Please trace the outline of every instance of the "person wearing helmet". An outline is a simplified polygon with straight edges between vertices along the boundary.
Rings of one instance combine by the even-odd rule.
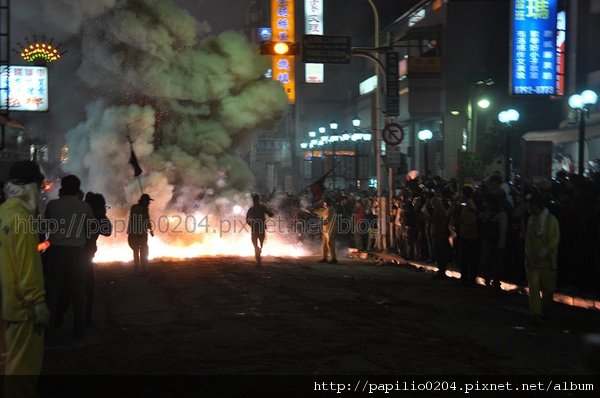
[[[13,164],[9,172],[9,180],[3,189],[7,200],[0,206],[0,286],[2,306],[2,318],[5,323],[4,331],[7,348],[5,368],[5,375],[39,375],[42,366],[44,346],[44,328],[48,325],[50,314],[47,306],[41,257],[37,249],[39,241],[37,232],[27,220],[31,220],[39,210],[40,186],[44,178],[36,164],[30,161],[20,161]],[[35,384],[29,378],[26,383],[19,383],[20,392],[27,396],[35,396]],[[12,378],[5,379],[5,394],[22,378]]]

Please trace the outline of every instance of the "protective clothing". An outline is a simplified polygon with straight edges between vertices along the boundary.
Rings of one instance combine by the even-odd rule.
[[[2,296],[2,317],[6,324],[7,357],[6,362],[5,375],[37,375],[41,370],[43,356],[44,338],[43,330],[34,330],[34,322],[43,322],[43,310],[41,306],[45,301],[44,281],[40,254],[37,250],[38,237],[29,218],[33,214],[27,211],[21,199],[12,197],[0,206],[0,288]]]
[[[529,219],[528,224],[525,243],[526,265],[527,276],[529,291],[529,305],[531,314],[537,318],[546,315],[553,301],[553,295],[556,289],[557,271],[557,256],[560,234],[558,220],[552,215],[545,208],[539,216],[532,215]],[[543,298],[540,298],[541,291]]]

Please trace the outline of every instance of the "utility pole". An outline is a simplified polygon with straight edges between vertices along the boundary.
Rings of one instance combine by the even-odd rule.
[[[10,67],[10,0],[0,0],[0,65],[4,65],[4,69],[0,71],[0,78],[3,80],[0,84],[5,100],[4,104],[0,104],[0,114],[8,123],[9,117],[9,99],[10,91],[9,87]],[[1,132],[0,151],[5,150],[6,128],[6,123],[1,123]]]
[[[378,246],[380,250],[385,250],[386,246],[387,224],[384,220],[385,213],[382,211],[384,202],[382,192],[383,181],[381,169],[381,136],[380,121],[381,99],[381,82],[384,75],[380,71],[376,65],[375,69],[377,78],[377,83],[375,90],[372,106],[373,122],[373,130],[375,162],[377,183],[377,199],[379,203],[377,216],[379,232],[379,244]],[[372,0],[367,0],[372,9],[374,18],[374,45],[375,49],[379,49],[380,43],[379,30],[380,32],[379,19],[379,15],[377,9]],[[379,64],[381,64],[378,52],[376,52],[375,57]]]

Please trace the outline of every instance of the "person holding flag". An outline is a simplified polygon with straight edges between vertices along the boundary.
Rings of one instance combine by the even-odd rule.
[[[136,273],[147,274],[148,260],[148,232],[152,236],[154,236],[152,225],[149,215],[149,206],[152,199],[149,195],[144,193],[140,197],[137,204],[133,205],[130,210],[127,233],[128,235],[128,244],[133,251],[134,259],[134,269]]]

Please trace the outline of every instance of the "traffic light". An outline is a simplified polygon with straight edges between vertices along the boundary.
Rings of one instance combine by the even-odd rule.
[[[297,55],[299,48],[299,44],[294,42],[262,42],[260,46],[260,50],[262,55],[281,55],[288,56]]]

